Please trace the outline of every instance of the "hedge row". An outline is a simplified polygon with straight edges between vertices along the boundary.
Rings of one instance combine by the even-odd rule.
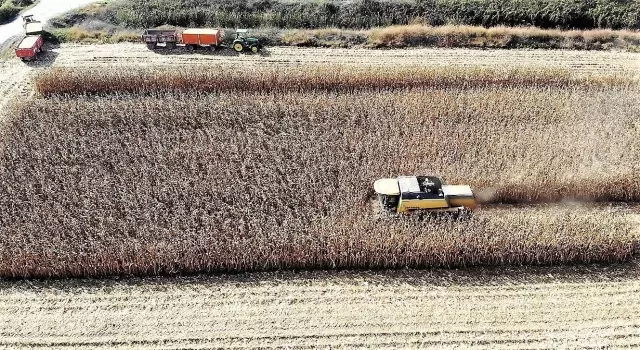
[[[138,28],[154,27],[166,24],[185,27],[192,26],[200,27],[209,26],[232,28],[242,27],[313,28],[331,27],[356,29],[416,23],[436,25],[451,24],[486,26],[534,26],[542,28],[579,29],[605,28],[620,29],[640,29],[640,0],[410,0],[406,1],[382,0],[356,0],[347,2],[317,1],[239,0],[122,0],[107,4],[103,11],[98,11],[99,19],[115,24]],[[87,13],[67,17],[66,21],[79,21],[86,19]]]

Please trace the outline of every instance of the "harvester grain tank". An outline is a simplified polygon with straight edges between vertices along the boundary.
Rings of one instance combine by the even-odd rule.
[[[374,184],[374,190],[378,197],[381,206],[384,211],[390,213],[440,213],[467,214],[476,209],[477,202],[470,186],[464,185],[446,185],[441,177],[433,176],[401,176],[397,178],[378,179]]]

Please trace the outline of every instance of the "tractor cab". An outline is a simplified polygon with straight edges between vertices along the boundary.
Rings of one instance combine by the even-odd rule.
[[[261,46],[258,39],[250,37],[247,37],[248,29],[236,29],[236,36],[233,42],[233,49],[237,52],[250,51],[254,53],[260,52]]]
[[[401,176],[394,179],[383,179],[377,180],[374,184],[374,190],[378,196],[381,207],[386,211],[392,213],[433,212],[460,212],[473,211],[477,206],[474,195],[470,187],[465,185],[445,185],[442,178],[435,176]]]

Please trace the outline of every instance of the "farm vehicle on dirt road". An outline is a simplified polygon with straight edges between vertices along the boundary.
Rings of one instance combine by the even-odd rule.
[[[222,44],[224,36],[224,32],[220,29],[196,28],[198,29],[186,29],[182,31],[175,29],[146,29],[142,36],[142,40],[146,43],[148,48],[152,50],[163,48],[171,50],[179,47],[183,47],[188,51],[193,51],[199,48],[214,51],[223,47]],[[244,29],[238,29],[232,46],[236,52],[250,51],[254,53],[258,53],[261,47],[258,39],[245,36],[248,30]]]
[[[39,53],[42,52],[42,47],[44,43],[43,30],[43,26],[41,22],[34,19],[32,15],[23,16],[23,26],[26,35],[18,45],[15,51],[17,57],[24,61],[36,60]]]
[[[40,35],[31,35],[26,37],[22,40],[18,46],[15,51],[17,57],[24,61],[29,61],[37,59],[37,55],[42,51],[42,46],[44,43],[44,38]]]

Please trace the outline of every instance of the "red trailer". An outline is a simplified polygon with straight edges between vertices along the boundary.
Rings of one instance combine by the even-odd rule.
[[[208,29],[187,29],[182,32],[182,42],[188,50],[192,50],[198,47],[203,47],[208,48],[213,51],[222,43],[222,37],[223,39],[222,31],[217,29]]]
[[[159,44],[165,44],[166,49],[172,49],[176,47],[178,40],[178,34],[176,30],[168,29],[149,29],[144,32],[142,36],[142,40],[146,43],[148,48],[153,50],[157,48]]]
[[[147,29],[142,36],[142,40],[146,43],[148,48],[152,50],[163,47],[167,49],[173,49],[177,47],[184,47],[190,51],[200,47],[214,51],[221,45],[224,35],[222,30],[218,29],[187,29],[181,32],[176,29]]]
[[[33,60],[37,59],[37,54],[41,52],[41,48],[44,42],[43,36],[39,35],[32,35],[24,38],[20,43],[16,49],[16,56],[20,58],[24,61],[29,60]]]

